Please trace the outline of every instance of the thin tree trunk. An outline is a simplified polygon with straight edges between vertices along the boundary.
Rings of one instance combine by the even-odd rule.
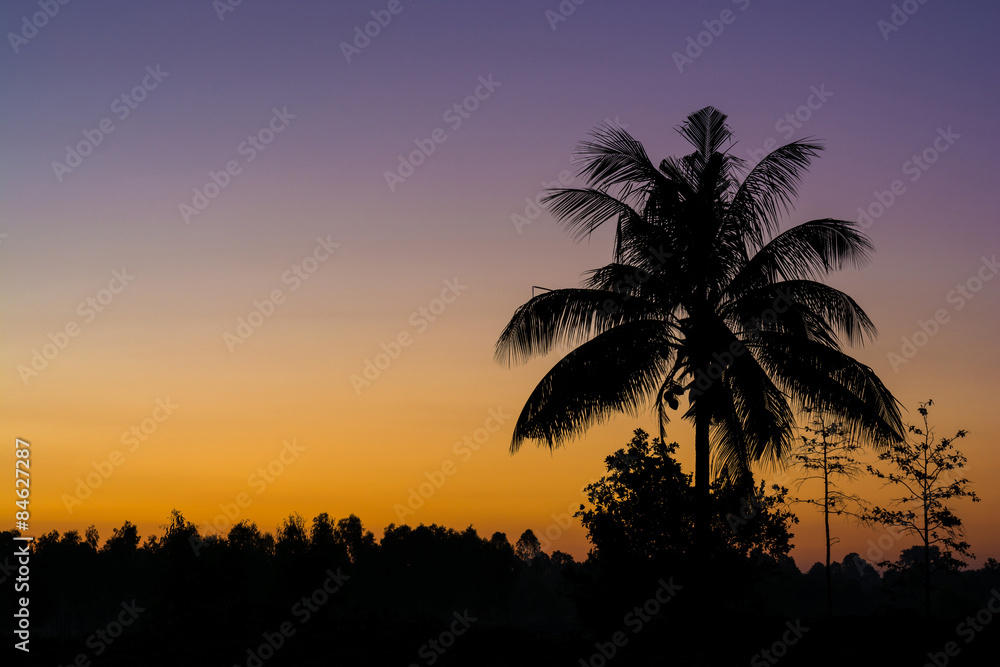
[[[695,520],[695,551],[696,562],[703,563],[706,556],[709,512],[710,456],[710,429],[709,416],[700,410],[695,417],[695,491],[696,497]]]
[[[928,619],[931,617],[931,603],[930,598],[931,592],[929,540],[927,524],[927,512],[925,508],[924,523],[924,577],[925,599],[925,613]]]
[[[826,565],[825,574],[826,586],[827,608],[828,616],[832,617],[833,613],[832,596],[831,565],[831,548],[830,529],[829,512],[830,508],[829,491],[829,471],[827,461],[827,451],[825,441],[824,444],[823,454],[824,486],[824,513],[826,540]]]
[[[931,593],[929,538],[929,506],[928,495],[930,491],[928,487],[927,477],[928,463],[928,451],[926,447],[924,447],[924,471],[923,506],[923,522],[924,526],[922,535],[924,543],[924,577],[925,599],[925,614],[929,620],[931,616],[931,603],[930,599]],[[926,440],[929,444],[930,435],[930,431],[927,430]]]

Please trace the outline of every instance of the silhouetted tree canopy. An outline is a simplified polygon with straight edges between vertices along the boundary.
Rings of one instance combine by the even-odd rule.
[[[674,456],[678,444],[664,444],[658,437],[649,442],[648,433],[637,428],[629,445],[605,459],[608,474],[586,488],[590,509],[583,505],[578,514],[594,547],[593,555],[622,563],[685,558],[693,555],[696,500],[690,474],[683,473]],[[739,557],[745,559],[762,555],[777,560],[785,559],[791,548],[789,525],[798,521],[784,506],[786,489],[775,487],[773,495],[766,494],[763,486],[739,485],[724,473],[711,487],[711,523],[708,541],[710,558]]]

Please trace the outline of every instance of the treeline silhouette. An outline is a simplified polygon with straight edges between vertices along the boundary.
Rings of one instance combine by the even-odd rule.
[[[355,515],[336,521],[322,513],[307,524],[298,514],[288,517],[274,534],[263,532],[252,522],[239,522],[224,536],[204,536],[176,510],[160,535],[149,536],[142,545],[136,527],[127,521],[101,545],[96,530],[51,532],[36,539],[31,555],[31,604],[34,657],[44,656],[47,664],[71,664],[81,653],[93,664],[142,657],[140,664],[306,664],[310,656],[339,656],[359,664],[432,664],[468,664],[581,664],[617,631],[630,633],[622,618],[654,596],[659,582],[676,583],[681,590],[650,619],[648,627],[615,652],[632,655],[632,663],[667,652],[678,657],[699,655],[695,632],[707,622],[728,627],[730,642],[703,652],[704,659],[745,661],[778,637],[784,620],[804,619],[816,638],[816,621],[836,628],[838,621],[823,621],[824,574],[820,563],[802,574],[787,557],[773,558],[762,551],[737,557],[718,554],[711,583],[690,581],[684,573],[694,571],[681,552],[637,559],[624,550],[603,555],[596,549],[583,564],[560,552],[545,554],[529,530],[513,546],[502,532],[484,539],[472,527],[459,531],[439,526],[388,526],[379,541]],[[857,554],[850,554],[831,571],[839,610],[845,623],[869,615],[883,630],[854,626],[854,638],[890,646],[899,639],[883,633],[886,627],[926,627],[919,617],[920,576],[909,577],[906,567],[883,577]],[[992,558],[979,570],[936,572],[941,633],[965,614],[975,612],[1000,585],[1000,567]],[[466,634],[440,655],[426,646],[450,627],[457,612],[476,619]],[[113,643],[95,638],[95,632],[109,626],[132,601],[142,611]],[[256,651],[285,622],[297,630],[264,661]],[[821,648],[803,643],[785,664],[796,664]],[[13,553],[15,532],[2,533],[5,554]],[[917,570],[923,553],[915,548],[903,552]]]
[[[932,548],[933,617],[924,615],[923,545],[908,547],[904,533],[887,531],[871,541],[866,555],[851,553],[829,567],[834,616],[829,613],[825,567],[819,562],[803,574],[789,556],[796,521],[782,487],[755,485],[750,477],[723,472],[711,486],[709,521],[696,546],[695,519],[699,509],[695,486],[674,457],[676,447],[637,429],[630,443],[605,459],[608,474],[586,488],[587,502],[577,514],[593,547],[583,563],[558,550],[547,553],[533,530],[525,530],[513,544],[503,532],[484,537],[471,526],[461,531],[436,525],[388,525],[379,539],[354,515],[336,520],[325,512],[309,520],[292,513],[271,533],[243,520],[223,534],[203,534],[176,509],[158,534],[143,536],[128,520],[103,541],[95,528],[46,533],[30,544],[31,664],[58,665],[300,665],[337,663],[375,665],[604,665],[613,658],[621,665],[663,664],[665,657],[694,665],[767,664],[779,656],[782,664],[923,664],[951,641],[971,640],[960,649],[966,665],[995,650],[1000,622],[990,628],[991,605],[1000,610],[1000,564],[990,558],[977,570],[967,570],[936,546]],[[8,587],[17,575],[15,531],[0,533],[2,575]],[[865,559],[882,562],[901,548],[900,556],[881,573]],[[970,616],[978,626],[961,625]]]

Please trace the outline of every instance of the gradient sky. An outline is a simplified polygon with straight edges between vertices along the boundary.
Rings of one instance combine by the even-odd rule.
[[[933,421],[942,435],[968,428],[960,446],[982,503],[957,505],[977,557],[999,556],[1000,414],[996,407],[1000,281],[988,261],[1000,252],[994,186],[998,150],[995,34],[1000,8],[991,2],[927,2],[891,32],[892,3],[725,0],[677,3],[590,0],[559,17],[560,2],[245,2],[221,14],[211,1],[68,3],[35,32],[22,21],[40,11],[37,1],[12,0],[0,9],[7,44],[0,61],[4,89],[0,135],[3,414],[4,436],[32,442],[32,534],[97,525],[103,537],[128,518],[148,536],[177,508],[201,527],[242,497],[239,515],[271,530],[289,513],[357,515],[378,535],[428,475],[445,480],[405,521],[506,532],[512,541],[530,527],[553,549],[585,557],[589,545],[576,519],[565,531],[560,517],[583,501],[582,488],[638,426],[654,431],[651,415],[618,418],[553,453],[528,446],[513,457],[507,450],[516,413],[557,355],[512,370],[493,364],[493,344],[513,311],[537,287],[566,287],[611,258],[608,233],[575,244],[546,212],[518,230],[511,218],[569,169],[572,150],[600,121],[618,119],[657,160],[690,151],[673,129],[692,111],[711,104],[729,115],[742,158],[774,141],[816,136],[828,146],[805,180],[789,224],[821,217],[856,219],[898,181],[895,198],[868,230],[878,250],[871,265],[829,281],[858,299],[880,329],[880,339],[855,354],[875,369],[915,419],[917,402],[934,398]],[[809,508],[800,508],[793,555],[804,569],[822,555],[821,521]],[[276,289],[284,299],[244,343],[229,346],[223,337]],[[384,175],[437,130],[444,142],[392,191]],[[186,222],[180,209],[232,161],[234,174],[203,211]],[[409,344],[359,392],[350,380],[402,334]],[[880,534],[837,523],[835,558],[866,549]],[[241,145],[271,122],[276,109],[294,116],[252,160]],[[944,323],[903,364],[889,358],[941,309]],[[101,465],[112,473],[70,512],[64,498]],[[480,90],[480,77],[498,84],[458,126],[448,110]],[[304,280],[289,272],[312,256],[319,239],[340,246]],[[71,172],[55,168],[88,132],[101,141]],[[693,429],[679,420],[667,432],[691,471]],[[373,17],[392,19],[348,60],[343,49]],[[36,376],[18,372],[52,339],[66,343]],[[935,161],[920,172],[907,163],[950,133]],[[969,299],[951,292],[978,274],[987,278]],[[704,47],[679,68],[676,60],[700,34]],[[287,440],[304,448],[275,465]],[[145,420],[144,442],[121,438]],[[145,81],[131,109],[120,99]],[[282,468],[269,482],[255,471]],[[876,484],[858,490],[884,500]],[[176,405],[167,416],[156,402]]]

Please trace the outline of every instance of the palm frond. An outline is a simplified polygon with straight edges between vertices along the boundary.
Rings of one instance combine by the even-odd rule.
[[[780,465],[790,451],[794,433],[795,419],[784,393],[777,387],[751,354],[745,353],[737,356],[722,379],[731,398],[725,404],[728,410],[723,414],[730,414],[739,419],[741,427],[738,433],[744,443],[736,450],[728,451],[724,434],[720,433],[721,440],[716,459],[721,467],[735,464],[734,458],[737,454],[749,456],[745,464],[761,461],[773,466]],[[719,429],[729,422],[720,420]]]
[[[677,130],[692,145],[703,160],[702,164],[726,142],[731,141],[732,133],[726,123],[727,116],[711,106],[707,106],[689,115]]]
[[[822,144],[805,139],[791,142],[774,150],[751,169],[734,195],[730,207],[730,214],[749,232],[748,239],[755,247],[760,247],[765,237],[773,234],[777,229],[781,215],[788,212],[797,195],[799,182],[812,161],[823,149]]]
[[[627,198],[633,195],[640,195],[647,188],[657,182],[662,182],[664,178],[649,159],[643,146],[621,127],[603,122],[591,134],[593,140],[581,142],[575,153],[580,175],[584,177],[591,188],[607,191],[617,187],[624,188],[623,198]]]
[[[859,362],[840,350],[818,341],[778,333],[764,332],[750,348],[753,354],[767,370],[778,386],[797,402],[798,407],[810,406],[814,410],[844,423],[853,439],[866,440],[878,448],[900,441],[904,434],[898,402],[871,368]]]
[[[877,329],[869,317],[855,300],[840,290],[818,282],[809,280],[793,280],[776,282],[759,288],[721,307],[724,316],[738,320],[744,329],[753,327],[755,323],[764,319],[773,320],[770,331],[801,332],[838,347],[841,336],[851,345],[861,345],[877,337]]]
[[[730,281],[725,293],[731,297],[736,297],[747,291],[780,280],[813,279],[848,265],[858,268],[865,266],[870,260],[874,248],[866,234],[856,229],[856,222],[831,219],[817,219],[795,226],[777,235],[757,251]]]
[[[494,358],[497,363],[517,365],[537,356],[545,355],[559,345],[575,346],[625,322],[656,318],[657,309],[643,299],[612,291],[575,288],[548,291],[534,297],[517,309],[496,343]]]
[[[554,366],[539,383],[526,401],[514,428],[511,451],[516,452],[526,440],[534,440],[551,448],[557,447],[595,423],[601,423],[613,414],[623,412],[635,416],[657,388],[674,349],[672,338],[663,323],[654,321],[637,321],[622,324],[605,332],[574,350]]]
[[[642,217],[626,203],[600,190],[589,188],[561,188],[550,190],[540,201],[548,205],[549,210],[573,236],[574,240],[579,241],[589,236],[601,225],[610,220],[618,220],[623,216],[640,222]]]

